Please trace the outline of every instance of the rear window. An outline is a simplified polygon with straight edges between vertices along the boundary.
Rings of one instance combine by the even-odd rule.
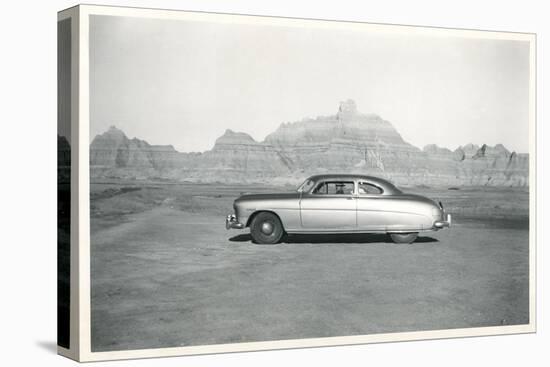
[[[379,195],[383,193],[383,190],[379,187],[370,183],[360,182],[358,185],[358,191],[360,195]]]

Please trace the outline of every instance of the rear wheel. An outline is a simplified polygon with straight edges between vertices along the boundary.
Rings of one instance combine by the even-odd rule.
[[[392,239],[395,243],[401,244],[405,244],[405,243],[409,244],[415,241],[418,235],[418,233],[391,233],[390,235]]]
[[[280,220],[275,214],[267,212],[261,212],[256,215],[253,219],[250,228],[252,238],[255,243],[262,244],[274,244],[279,242],[284,234],[284,230]]]

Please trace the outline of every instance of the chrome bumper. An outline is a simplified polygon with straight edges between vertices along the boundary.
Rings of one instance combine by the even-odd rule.
[[[236,229],[240,229],[244,228],[244,224],[238,222],[236,216],[233,214],[231,214],[226,216],[226,229],[228,230],[232,228]]]
[[[447,227],[451,227],[452,220],[451,218],[451,214],[447,214],[446,216],[446,220],[441,221],[437,221],[434,223],[434,227],[437,229],[441,229]]]

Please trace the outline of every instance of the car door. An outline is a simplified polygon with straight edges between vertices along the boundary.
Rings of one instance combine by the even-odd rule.
[[[358,230],[385,230],[386,228],[391,222],[392,213],[387,206],[387,199],[383,194],[383,189],[380,187],[369,182],[363,182],[359,181],[357,191],[357,224]]]
[[[355,183],[352,181],[341,180],[343,181],[333,180],[317,183],[310,193],[303,194],[300,203],[300,209],[302,228],[307,231],[316,231],[321,232],[338,231],[355,230],[357,226],[356,209]]]

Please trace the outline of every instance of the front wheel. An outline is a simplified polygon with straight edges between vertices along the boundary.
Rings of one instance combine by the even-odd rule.
[[[274,244],[279,242],[284,234],[284,230],[280,220],[277,216],[272,213],[266,212],[261,212],[255,216],[251,224],[250,229],[252,238],[255,243],[262,244]]]
[[[409,244],[415,241],[418,235],[418,233],[391,233],[390,235],[392,239],[395,243],[402,244]]]

